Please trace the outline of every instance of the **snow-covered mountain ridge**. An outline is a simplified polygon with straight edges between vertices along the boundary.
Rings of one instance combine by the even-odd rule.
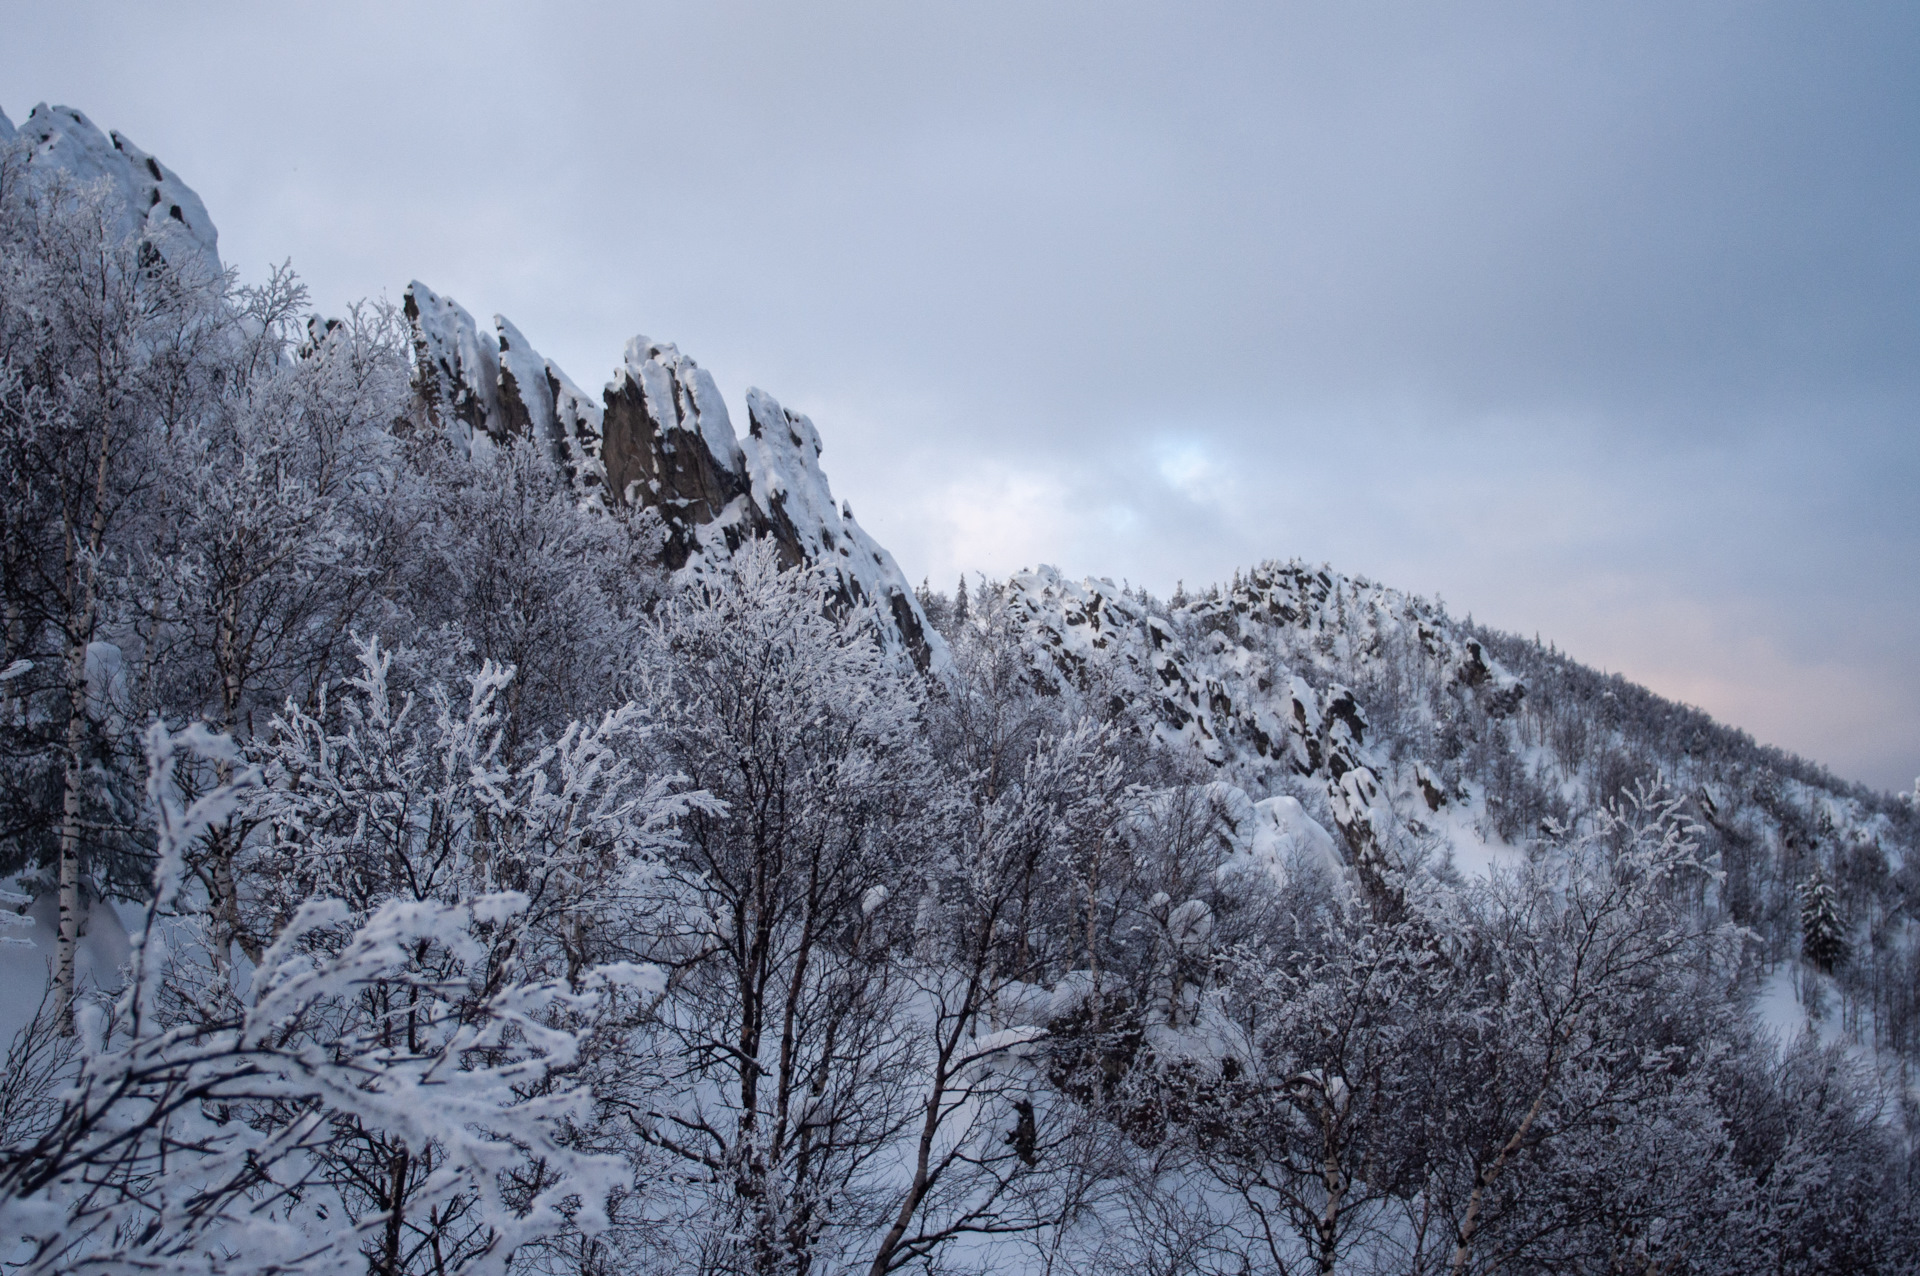
[[[29,142],[29,167],[45,172],[60,171],[83,183],[104,182],[122,235],[142,234],[175,264],[212,277],[220,272],[216,229],[199,196],[172,171],[117,131],[105,134],[80,111],[64,106],[50,107],[40,103],[17,128],[0,112],[0,146],[22,137]]]
[[[737,438],[728,408],[710,374],[671,344],[634,336],[598,401],[583,392],[557,365],[537,353],[509,320],[496,314],[489,336],[460,304],[415,281],[405,291],[404,310],[413,331],[420,417],[472,455],[517,437],[534,440],[586,498],[658,511],[668,532],[664,556],[670,569],[695,575],[731,554],[750,538],[771,537],[787,564],[821,564],[837,576],[844,603],[875,606],[884,638],[910,652],[921,667],[944,660],[943,641],[928,628],[912,590],[891,555],[865,532],[844,503],[836,504],[819,460],[824,445],[811,421],[757,388],[747,391],[748,436]]]
[[[1351,860],[1384,845],[1399,868],[1482,865],[1558,842],[1591,812],[1640,779],[1683,793],[1724,868],[1725,904],[1738,920],[1764,936],[1768,962],[1793,956],[1799,933],[1799,885],[1813,874],[1847,881],[1863,955],[1906,934],[1916,881],[1914,799],[1873,793],[1612,675],[1602,675],[1545,646],[1455,620],[1430,601],[1322,567],[1270,561],[1198,595],[1165,602],[1102,579],[1069,580],[1050,567],[1016,574],[998,590],[1007,615],[1027,636],[1034,685],[1044,693],[1073,695],[1194,759],[1252,799],[1291,793],[1341,835]],[[952,602],[935,595],[926,600],[937,622],[951,623]]]
[[[487,324],[428,286],[321,321],[290,271],[235,288],[196,200],[159,162],[71,110],[40,108],[0,151],[0,595],[0,924],[36,924],[52,959],[0,932],[0,1035],[19,1027],[0,1086],[0,1223],[22,1272],[183,1270],[610,1272],[1436,1272],[1912,1272],[1919,1264],[1920,871],[1914,802],[1865,791],[1546,647],[1455,619],[1440,604],[1323,567],[1275,560],[1170,600],[1045,568],[917,592],[829,491],[814,424],[755,389],[731,413],[710,375],[670,343],[635,337],[599,393],[584,391],[502,316]]]
[[[1728,868],[1726,892],[1735,917],[1766,935],[1770,961],[1794,954],[1798,887],[1811,874],[1861,881],[1850,897],[1863,951],[1905,933],[1913,897],[1914,801],[1876,795],[1640,689],[1528,642],[1461,623],[1427,600],[1321,567],[1269,561],[1216,588],[1163,602],[1105,579],[1070,580],[1044,565],[994,586],[1025,637],[1033,688],[1075,697],[1257,803],[1284,794],[1341,837],[1350,859],[1380,855],[1401,871],[1453,862],[1472,866],[1552,842],[1636,778],[1684,790]],[[926,668],[946,668],[954,607],[943,595],[913,591],[898,564],[831,495],[815,424],[757,388],[747,393],[744,438],[710,374],[670,343],[635,336],[599,395],[584,390],[503,315],[484,326],[458,302],[414,281],[402,297],[414,349],[414,427],[442,433],[458,453],[479,457],[518,438],[533,441],[585,502],[656,510],[665,528],[664,565],[685,577],[698,577],[753,538],[771,537],[784,563],[821,563],[838,578],[841,603],[874,605],[884,641]],[[76,109],[40,105],[20,124],[32,169],[105,183],[126,232],[140,232],[164,254],[218,271],[217,232],[200,199],[177,175],[119,133],[104,134]],[[0,143],[17,132],[0,114]]]
[[[811,421],[757,388],[747,394],[748,433],[742,441],[712,376],[670,344],[636,335],[598,398],[584,391],[501,315],[487,332],[462,305],[416,281],[404,289],[404,312],[413,334],[418,424],[444,433],[469,458],[519,438],[535,442],[587,499],[657,510],[666,528],[665,565],[693,576],[731,555],[746,539],[768,535],[779,545],[783,562],[820,564],[838,579],[842,604],[873,606],[886,644],[907,651],[922,668],[945,661],[942,638],[928,629],[911,587],[891,555],[861,527],[846,504],[836,502],[819,460],[824,445]],[[73,107],[38,105],[17,129],[0,113],[0,145],[21,134],[30,140],[29,172],[65,174],[82,183],[104,182],[123,235],[140,234],[171,262],[212,276],[221,272],[216,230],[201,200],[179,177],[118,132],[106,134]]]

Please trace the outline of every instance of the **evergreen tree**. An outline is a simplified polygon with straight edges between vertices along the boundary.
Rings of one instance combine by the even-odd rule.
[[[1817,869],[1807,880],[1801,891],[1802,950],[1805,958],[1819,970],[1830,973],[1846,960],[1849,948],[1831,884]]]

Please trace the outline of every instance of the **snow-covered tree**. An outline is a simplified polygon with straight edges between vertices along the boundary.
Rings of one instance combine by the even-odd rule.
[[[1393,1232],[1401,1203],[1421,1189],[1431,1150],[1422,1132],[1447,1081],[1441,1052],[1455,1013],[1469,1015],[1470,989],[1433,931],[1416,919],[1383,926],[1355,911],[1317,919],[1320,932],[1280,945],[1247,946],[1234,955],[1234,1004],[1247,1031],[1245,1069],[1218,1088],[1218,1109],[1193,1122],[1200,1159],[1220,1184],[1240,1197],[1248,1211],[1243,1240],[1278,1273],[1295,1267],[1331,1274],[1360,1241]]]
[[[261,287],[237,292],[230,347],[221,352],[222,384],[203,415],[169,430],[154,454],[163,518],[155,520],[135,565],[142,602],[129,616],[141,638],[142,701],[157,711],[196,715],[248,737],[289,697],[310,705],[319,686],[345,672],[352,659],[351,632],[381,620],[403,556],[383,513],[403,500],[388,425],[406,406],[408,372],[390,313],[356,305],[346,319],[306,334],[298,323],[306,289],[283,268]]]
[[[22,1242],[10,1261],[22,1272],[345,1271],[372,1259],[377,1271],[500,1271],[517,1246],[563,1225],[569,1212],[588,1225],[618,1166],[574,1153],[555,1138],[558,1125],[585,1097],[564,1088],[530,1094],[577,1056],[577,1035],[552,1025],[556,1013],[588,1014],[599,987],[649,977],[633,966],[597,971],[573,990],[560,980],[529,978],[502,956],[498,936],[522,930],[530,900],[516,891],[488,891],[449,901],[394,896],[369,909],[313,897],[285,922],[242,992],[207,984],[202,931],[182,912],[186,850],[261,786],[233,743],[196,727],[176,735],[157,725],[147,734],[158,851],[155,887],[122,994],[76,1007],[81,1053],[72,1083],[47,1098],[38,1129],[0,1152],[0,1227]],[[184,806],[176,781],[184,756],[226,764],[234,778]],[[376,1191],[340,1154],[357,1143],[378,1143],[388,1157],[365,1167],[391,1176],[391,1191]]]
[[[618,985],[606,972],[637,976],[644,968],[628,959],[647,945],[632,927],[662,853],[674,845],[673,822],[688,811],[712,806],[682,793],[672,777],[646,776],[635,764],[640,712],[631,706],[562,729],[558,739],[515,767],[501,757],[512,671],[485,663],[458,698],[436,682],[405,695],[391,687],[392,656],[370,641],[360,648],[361,671],[338,700],[312,715],[291,704],[276,721],[263,753],[265,782],[243,811],[252,832],[239,866],[257,934],[282,936],[314,898],[336,899],[356,920],[396,906],[468,907],[476,899],[508,892],[517,907],[475,934],[478,981],[443,1013],[482,1007],[502,983],[535,979],[576,999],[554,1003],[564,1014],[548,1027],[591,1027],[577,999]],[[350,1121],[338,1124],[323,1159],[355,1208],[388,1212],[379,1259],[395,1272],[490,1244],[469,1199],[432,1201],[443,1150]],[[374,1023],[413,1022],[417,997],[407,981],[380,982],[363,989],[354,1011]],[[422,948],[414,953],[419,978],[444,982],[458,977],[450,951]],[[581,1109],[569,1129],[588,1118]]]
[[[647,1137],[682,1160],[699,1228],[689,1242],[708,1271],[801,1271],[845,1240],[845,1229],[868,1212],[879,1159],[913,1113],[907,1083],[922,1061],[922,1045],[903,1017],[911,988],[894,956],[910,944],[931,829],[924,821],[936,780],[919,725],[920,699],[910,675],[881,652],[863,615],[831,616],[829,583],[817,572],[782,571],[771,542],[746,545],[720,573],[665,601],[646,630],[634,676],[664,767],[681,773],[720,804],[688,813],[683,847],[665,857],[666,898],[655,960],[673,971],[660,1014],[661,1051],[680,1071],[648,1119]]]
[[[88,876],[112,876],[104,854],[131,830],[126,808],[115,804],[116,754],[127,760],[133,751],[108,728],[123,694],[121,649],[111,641],[114,621],[129,605],[123,585],[135,528],[153,513],[156,443],[168,430],[195,420],[208,400],[215,348],[225,339],[224,280],[197,278],[174,268],[149,240],[124,238],[110,192],[77,184],[64,174],[29,179],[16,146],[0,157],[0,484],[0,595],[4,595],[4,643],[0,666],[24,669],[6,684],[16,846],[15,864],[52,859],[60,897],[55,972],[56,1015],[66,1016],[75,996],[74,957]],[[122,865],[121,879],[140,875]]]
[[[513,758],[552,739],[570,719],[593,717],[619,703],[611,672],[627,663],[643,616],[666,587],[658,561],[663,533],[656,511],[584,507],[578,492],[565,484],[545,455],[530,442],[516,441],[470,463],[446,458],[421,484],[418,561],[411,568],[413,643],[446,661],[492,662],[518,671],[507,690],[507,755]]]
[[[1850,948],[1833,886],[1823,873],[1816,871],[1803,882],[1800,891],[1800,912],[1802,952],[1807,961],[1820,971],[1830,973],[1846,961]]]
[[[1078,923],[1084,916],[1062,892],[1076,884],[1085,837],[1110,834],[1124,810],[1118,760],[1110,753],[1111,732],[1084,721],[1065,732],[1036,739],[1021,769],[962,772],[938,827],[944,844],[925,864],[912,955],[900,953],[905,978],[918,989],[910,1013],[911,1030],[920,1038],[918,1075],[905,1082],[913,1119],[905,1126],[908,1168],[897,1187],[875,1194],[884,1226],[867,1266],[872,1276],[922,1263],[959,1238],[1036,1232],[1066,1213],[1062,1185],[1085,1130],[1085,1117],[1047,1079],[1046,1029],[1033,1019],[1033,992],[1086,958]],[[982,690],[959,679],[947,692],[957,700]],[[1094,999],[1102,995],[1096,975],[1088,983]]]
[[[1669,1070],[1691,1067],[1698,1057],[1678,1030],[1698,1013],[1698,991],[1725,982],[1732,968],[1737,932],[1692,908],[1689,886],[1718,872],[1701,853],[1697,827],[1685,814],[1683,801],[1649,786],[1633,790],[1608,809],[1586,837],[1510,875],[1496,875],[1477,904],[1481,916],[1460,959],[1482,987],[1470,1015],[1449,1035],[1448,1106],[1434,1112],[1436,1160],[1422,1203],[1447,1221],[1446,1266],[1454,1274],[1476,1270],[1477,1252],[1518,1242],[1543,1202],[1531,1194],[1527,1168],[1583,1134],[1629,1120],[1667,1090]]]
[[[202,416],[170,429],[155,454],[164,517],[153,520],[134,562],[133,585],[142,601],[128,614],[141,651],[138,698],[149,713],[196,714],[243,738],[250,737],[284,699],[311,705],[328,680],[344,673],[355,626],[389,617],[389,597],[405,553],[384,513],[402,497],[385,428],[406,401],[405,370],[389,316],[364,306],[301,342],[294,322],[306,292],[283,267],[263,287],[238,294],[231,341],[220,353],[220,390]],[[257,962],[262,943],[244,927],[233,861],[243,839],[236,830],[215,829],[189,851],[189,867],[206,892],[216,960],[225,960],[235,942]]]

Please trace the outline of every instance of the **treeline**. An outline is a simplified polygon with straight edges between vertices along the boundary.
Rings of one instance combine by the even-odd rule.
[[[119,240],[101,192],[24,174],[13,153],[0,158],[1,865],[21,891],[59,897],[46,1000],[9,1046],[0,1099],[0,1257],[23,1272],[1186,1272],[1907,1271],[1920,1259],[1910,1115],[1874,1069],[1844,1047],[1765,1039],[1743,1008],[1751,942],[1718,902],[1725,869],[1687,794],[1632,782],[1511,871],[1459,881],[1361,846],[1255,836],[1276,811],[1136,730],[1123,702],[1039,685],[1028,636],[994,587],[934,609],[954,664],[930,678],[874,641],[875,617],[835,606],[825,580],[753,542],[691,583],[660,571],[658,521],[590,499],[530,444],[462,457],[415,411],[405,332],[377,305],[317,324],[290,274],[251,289],[174,269],[163,242]],[[97,986],[80,979],[80,929],[114,903],[138,919],[127,967]]]

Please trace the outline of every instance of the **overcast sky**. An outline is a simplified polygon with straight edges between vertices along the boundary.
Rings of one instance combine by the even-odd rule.
[[[604,381],[629,334],[673,340],[715,374],[739,418],[750,383],[816,419],[834,488],[915,579],[1049,563],[1170,591],[1270,557],[1324,560],[1559,646],[1875,786],[1907,788],[1920,767],[1920,4],[1879,4],[1007,4],[86,4],[0,1],[0,105],[17,124],[37,100],[71,104],[157,155],[201,194],[220,229],[223,257],[250,278],[289,256],[328,309],[422,279],[483,317],[502,311],[582,385]]]

